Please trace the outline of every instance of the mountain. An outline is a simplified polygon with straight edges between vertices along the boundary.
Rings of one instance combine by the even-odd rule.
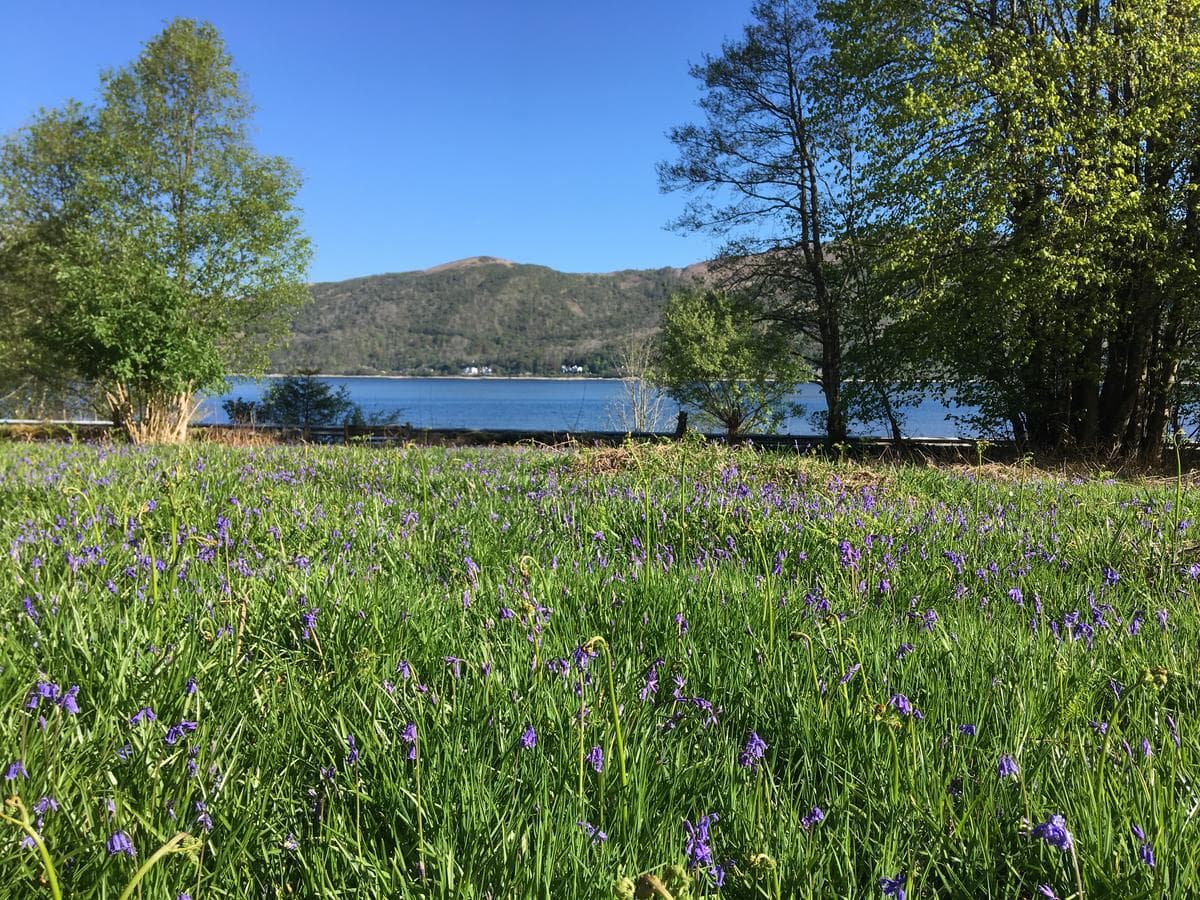
[[[291,345],[272,356],[273,370],[283,372],[311,369],[328,374],[457,374],[467,366],[490,367],[495,374],[557,374],[563,366],[582,366],[588,374],[614,374],[623,345],[631,338],[648,336],[656,330],[661,308],[671,293],[704,274],[704,266],[625,271],[603,274],[572,274],[481,255],[420,271],[378,275],[310,286],[312,302],[300,310],[294,322]]]

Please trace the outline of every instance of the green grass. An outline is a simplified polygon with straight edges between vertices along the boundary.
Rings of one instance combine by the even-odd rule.
[[[1197,584],[1200,499],[1175,487],[1064,481],[1030,471],[992,482],[969,470],[875,469],[695,446],[586,455],[537,451],[136,449],[0,445],[0,766],[24,765],[4,786],[9,820],[49,796],[59,805],[34,823],[65,897],[119,897],[150,857],[181,831],[189,835],[151,866],[130,896],[607,897],[656,875],[675,897],[717,894],[709,864],[690,866],[685,825],[715,812],[709,840],[728,897],[881,897],[880,879],[906,872],[908,897],[1032,897],[1045,883],[1059,896],[1188,897],[1200,892]],[[0,823],[0,896],[51,896],[46,861],[15,824]],[[1074,848],[1062,852],[1028,832],[1054,814],[1064,815]],[[757,766],[738,763],[750,731],[768,744]],[[109,855],[105,845],[120,830],[137,853]],[[38,682],[58,684],[59,697],[28,701]],[[998,777],[1002,754],[1014,756],[1019,775]],[[605,759],[599,774],[584,758],[598,745]],[[404,733],[411,722],[418,733],[415,761]],[[60,701],[77,684],[77,715]],[[1157,855],[1154,868],[1138,857],[1143,842]],[[173,744],[170,726],[196,723]],[[924,718],[901,714],[905,696]],[[814,805],[826,819],[803,827]],[[157,719],[130,724],[145,706]],[[658,692],[642,696],[653,668]],[[605,832],[595,843],[579,821]]]

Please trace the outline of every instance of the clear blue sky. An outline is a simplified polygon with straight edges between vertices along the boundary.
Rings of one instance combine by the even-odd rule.
[[[711,256],[715,244],[703,235],[679,236],[663,228],[682,209],[683,197],[658,193],[655,164],[674,155],[664,133],[672,125],[698,120],[698,88],[687,67],[740,33],[749,16],[750,0],[409,0],[363,3],[198,0],[158,2],[4,2],[0,38],[0,134],[23,126],[39,108],[57,106],[69,98],[95,101],[101,69],[126,65],[171,17],[207,19],[219,28],[257,108],[255,144],[262,151],[287,156],[306,180],[300,200],[316,250],[311,276],[316,281],[423,268],[466,256],[493,255],[579,273],[685,265]]]

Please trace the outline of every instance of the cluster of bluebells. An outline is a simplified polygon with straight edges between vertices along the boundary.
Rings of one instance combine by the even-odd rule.
[[[62,691],[58,684],[50,681],[38,681],[29,692],[26,702],[26,708],[33,711],[37,711],[41,708],[43,701],[56,706],[71,715],[77,715],[80,711],[78,704],[79,685],[72,685],[66,692]]]
[[[719,814],[711,813],[700,817],[695,825],[688,819],[683,823],[686,835],[685,851],[688,869],[703,869],[717,888],[723,886],[726,874],[725,867],[717,862],[712,844],[710,829],[719,819]]]
[[[738,759],[739,765],[745,768],[756,768],[760,765],[768,746],[756,732],[751,731],[741,752]]]
[[[1047,844],[1063,852],[1071,850],[1073,843],[1072,837],[1067,828],[1064,816],[1060,814],[1053,814],[1045,821],[1034,826],[1031,832],[1033,837],[1041,839]]]
[[[1008,754],[1004,754],[1000,756],[997,768],[997,774],[1000,779],[1015,778],[1019,773],[1019,768],[1014,758]]]
[[[1131,828],[1132,833],[1139,845],[1138,852],[1139,858],[1147,867],[1154,868],[1156,864],[1156,860],[1152,847],[1147,838],[1143,829],[1139,825],[1135,824]]]
[[[907,882],[907,874],[904,872],[900,872],[893,876],[881,878],[879,883],[882,892],[884,896],[897,898],[895,900],[906,900],[907,896],[906,890]]]

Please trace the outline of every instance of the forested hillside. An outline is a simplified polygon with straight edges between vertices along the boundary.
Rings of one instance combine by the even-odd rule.
[[[581,365],[590,374],[613,374],[623,344],[632,336],[645,335],[656,329],[662,304],[674,290],[698,275],[702,267],[593,274],[567,274],[542,266],[518,264],[488,257],[477,257],[422,271],[379,275],[311,286],[312,300],[297,316],[290,345],[273,356],[276,371],[311,369],[333,374],[413,373],[454,374],[468,366],[489,367],[497,374],[557,374],[563,365]]]

